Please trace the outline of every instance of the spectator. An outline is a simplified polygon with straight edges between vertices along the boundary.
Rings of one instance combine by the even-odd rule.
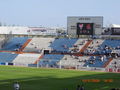
[[[63,89],[66,90],[68,90],[68,88]]]
[[[80,84],[79,86],[78,84],[76,90],[82,90],[80,88]]]
[[[104,60],[103,55],[101,58],[102,63]]]
[[[81,85],[80,90],[85,90],[83,85]]]
[[[18,82],[15,82],[14,85],[14,90],[20,90],[20,86]]]

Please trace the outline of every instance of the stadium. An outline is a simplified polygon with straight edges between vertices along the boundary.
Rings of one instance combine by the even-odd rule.
[[[78,84],[85,86],[85,90],[112,90],[112,88],[120,88],[119,86],[120,80],[120,25],[113,24],[108,27],[103,27],[103,16],[68,16],[67,19],[67,30],[62,27],[58,28],[58,27],[51,28],[45,27],[38,27],[6,26],[0,26],[0,82],[1,80],[0,86],[0,90],[12,90],[12,85],[15,81],[19,82],[21,86],[21,90],[75,90]],[[120,89],[113,89],[118,90]]]

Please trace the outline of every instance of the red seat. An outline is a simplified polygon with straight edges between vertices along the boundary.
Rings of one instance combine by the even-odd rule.
[[[120,72],[120,69],[118,69],[117,72]]]
[[[113,69],[111,68],[109,68],[109,72],[113,72]]]

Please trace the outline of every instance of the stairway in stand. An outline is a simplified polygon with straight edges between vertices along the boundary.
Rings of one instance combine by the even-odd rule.
[[[34,64],[38,64],[36,63],[39,62],[41,58],[43,58],[44,55],[42,55],[44,54],[40,55],[38,59],[34,62]]]
[[[106,68],[109,63],[113,60],[113,58],[109,58],[109,59],[103,66],[103,68]]]
[[[24,49],[29,43],[32,39],[28,39],[22,46],[19,50],[19,51],[23,51]]]
[[[80,53],[84,52],[85,49],[89,46],[92,41],[93,40],[89,40],[82,48],[80,51]]]

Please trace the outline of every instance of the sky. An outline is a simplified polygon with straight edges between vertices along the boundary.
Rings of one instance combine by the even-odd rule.
[[[29,26],[46,26],[50,27],[59,26],[66,27],[67,25],[67,16],[103,16],[104,18],[104,26],[106,26],[110,24],[120,24],[120,10],[119,12],[120,6],[120,0],[0,0],[0,21],[2,24],[11,25]]]

